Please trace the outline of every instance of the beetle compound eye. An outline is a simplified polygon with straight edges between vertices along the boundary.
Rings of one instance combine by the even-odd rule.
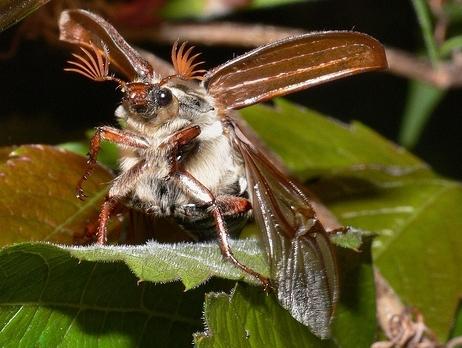
[[[178,101],[174,95],[169,88],[161,88],[157,85],[154,85],[152,90],[150,94],[150,99],[155,109],[155,118],[157,123],[161,123],[178,116]]]
[[[172,102],[172,94],[170,90],[165,88],[161,89],[157,92],[157,99],[159,106],[164,107],[168,105]]]

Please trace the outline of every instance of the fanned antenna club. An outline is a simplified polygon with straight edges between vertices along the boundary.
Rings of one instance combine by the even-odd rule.
[[[105,81],[108,76],[109,72],[109,61],[108,57],[109,53],[107,47],[104,46],[100,49],[90,41],[89,50],[82,46],[80,48],[84,55],[80,55],[76,53],[71,54],[77,60],[71,60],[67,61],[68,64],[75,67],[70,68],[66,68],[63,70],[77,73],[95,81]]]
[[[178,49],[178,41],[176,41],[172,47],[171,56],[172,63],[174,67],[176,74],[180,77],[186,79],[192,79],[203,80],[203,74],[206,70],[203,69],[195,70],[198,65],[205,63],[202,61],[195,63],[194,62],[200,53],[191,56],[192,51],[194,48],[194,46],[189,47],[185,53],[185,48],[188,42],[183,42]]]
[[[97,46],[91,42],[88,44],[83,44],[79,47],[83,53],[82,55],[75,53],[71,54],[76,60],[70,60],[66,62],[73,67],[63,69],[66,71],[74,72],[98,82],[107,81],[116,81],[121,87],[125,84],[123,81],[113,76],[109,75],[109,50],[105,45]]]

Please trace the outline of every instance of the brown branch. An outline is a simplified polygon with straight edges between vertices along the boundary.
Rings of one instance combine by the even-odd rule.
[[[378,270],[375,270],[376,300],[377,316],[378,322],[389,341],[383,341],[374,343],[371,348],[390,348],[394,347],[401,348],[439,348],[444,346],[437,342],[437,339],[424,323],[423,316],[416,310],[410,309],[404,306],[400,299]]]
[[[257,47],[286,37],[303,33],[303,31],[298,29],[261,25],[249,25],[238,23],[223,22],[215,23],[206,23],[176,24],[166,22],[155,28],[142,30],[136,30],[124,28],[123,33],[126,38],[136,41],[151,40],[168,43],[173,43],[178,39],[189,42],[212,46],[213,45],[235,46],[246,47]]]
[[[252,25],[239,23],[223,22],[201,23],[177,23],[165,22],[157,26],[140,30],[126,27],[122,28],[123,36],[133,42],[150,41],[172,43],[179,39],[197,44],[214,46],[218,45],[251,48],[260,46],[286,37],[304,33],[299,29],[262,25],[256,24]],[[458,61],[459,56],[455,55],[452,60],[434,66],[427,60],[395,48],[387,47],[386,52],[389,63],[388,71],[392,74],[406,78],[422,81],[442,89],[462,87],[462,62]],[[37,30],[27,30],[38,35],[46,36],[50,42],[57,38],[50,34],[50,28],[55,28],[56,24],[54,19],[57,9],[53,9],[52,13],[40,11],[41,16],[36,15],[29,19],[35,22]],[[436,8],[441,0],[430,0]],[[65,0],[70,2],[75,0]]]
[[[462,345],[462,336],[460,336],[452,339],[446,344],[446,348],[455,348],[459,347],[460,348]]]
[[[444,5],[445,0],[427,0],[430,8],[435,20],[434,38],[435,38],[437,44],[440,45],[445,41],[447,30],[449,24],[449,20],[443,5]]]
[[[407,78],[421,81],[443,89],[462,87],[462,64],[455,59],[451,61],[445,62],[438,65],[434,66],[427,60],[398,49],[387,47],[386,50],[387,59],[389,64],[389,72],[393,74]]]
[[[171,43],[178,39],[204,45],[218,45],[248,47],[255,47],[290,36],[304,33],[298,29],[261,25],[250,25],[237,23],[221,22],[219,23],[206,23],[182,24],[164,23],[160,27],[141,31],[128,29],[124,31],[125,36],[131,40],[138,41],[148,40]],[[440,88],[453,88],[462,86],[462,64],[456,60],[442,63],[434,68],[428,60],[423,59],[399,49],[387,47],[386,52],[389,63],[388,71],[392,74],[425,82]]]

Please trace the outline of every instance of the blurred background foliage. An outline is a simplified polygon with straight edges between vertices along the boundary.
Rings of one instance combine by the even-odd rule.
[[[155,32],[165,23],[179,22],[204,23],[204,19],[214,22],[227,21],[251,24],[266,24],[300,29],[306,31],[333,30],[356,30],[370,34],[389,47],[398,48],[410,54],[412,59],[424,59],[430,62],[426,69],[434,69],[437,83],[432,85],[415,79],[384,74],[360,76],[325,85],[293,95],[290,99],[343,121],[359,120],[387,137],[408,147],[441,174],[458,179],[462,178],[462,163],[457,160],[462,153],[462,138],[460,134],[460,105],[461,91],[456,88],[459,83],[456,78],[462,71],[460,49],[462,45],[462,2],[458,0],[379,0],[375,1],[359,0],[344,1],[332,0],[307,1],[275,0],[234,1],[224,0],[165,1],[157,0],[113,1],[51,1],[19,25],[13,26],[0,35],[0,45],[4,60],[0,61],[2,112],[0,123],[0,145],[28,143],[59,143],[81,139],[85,131],[97,125],[113,122],[113,109],[120,98],[111,85],[89,84],[86,80],[63,73],[62,69],[69,54],[58,46],[55,27],[56,16],[62,8],[70,6],[94,9],[105,14],[117,27],[130,33]],[[18,0],[3,2],[0,6],[0,28],[4,28],[39,8],[47,0]],[[205,46],[198,43],[208,69],[246,50],[240,47]],[[137,43],[167,59],[171,45],[158,37],[144,36]],[[448,83],[437,75],[442,68],[447,69],[456,80]],[[8,6],[12,4],[26,4],[19,13],[12,14]]]

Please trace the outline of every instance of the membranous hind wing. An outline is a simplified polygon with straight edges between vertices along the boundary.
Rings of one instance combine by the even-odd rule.
[[[236,135],[235,142],[244,160],[249,191],[254,217],[261,231],[261,240],[265,248],[272,278],[278,299],[281,305],[290,312],[295,319],[307,326],[318,336],[324,338],[329,337],[329,328],[338,294],[338,276],[334,252],[328,236],[323,226],[317,218],[308,198],[296,183],[288,179],[275,167],[271,163],[260,150],[253,145],[235,124]]]

